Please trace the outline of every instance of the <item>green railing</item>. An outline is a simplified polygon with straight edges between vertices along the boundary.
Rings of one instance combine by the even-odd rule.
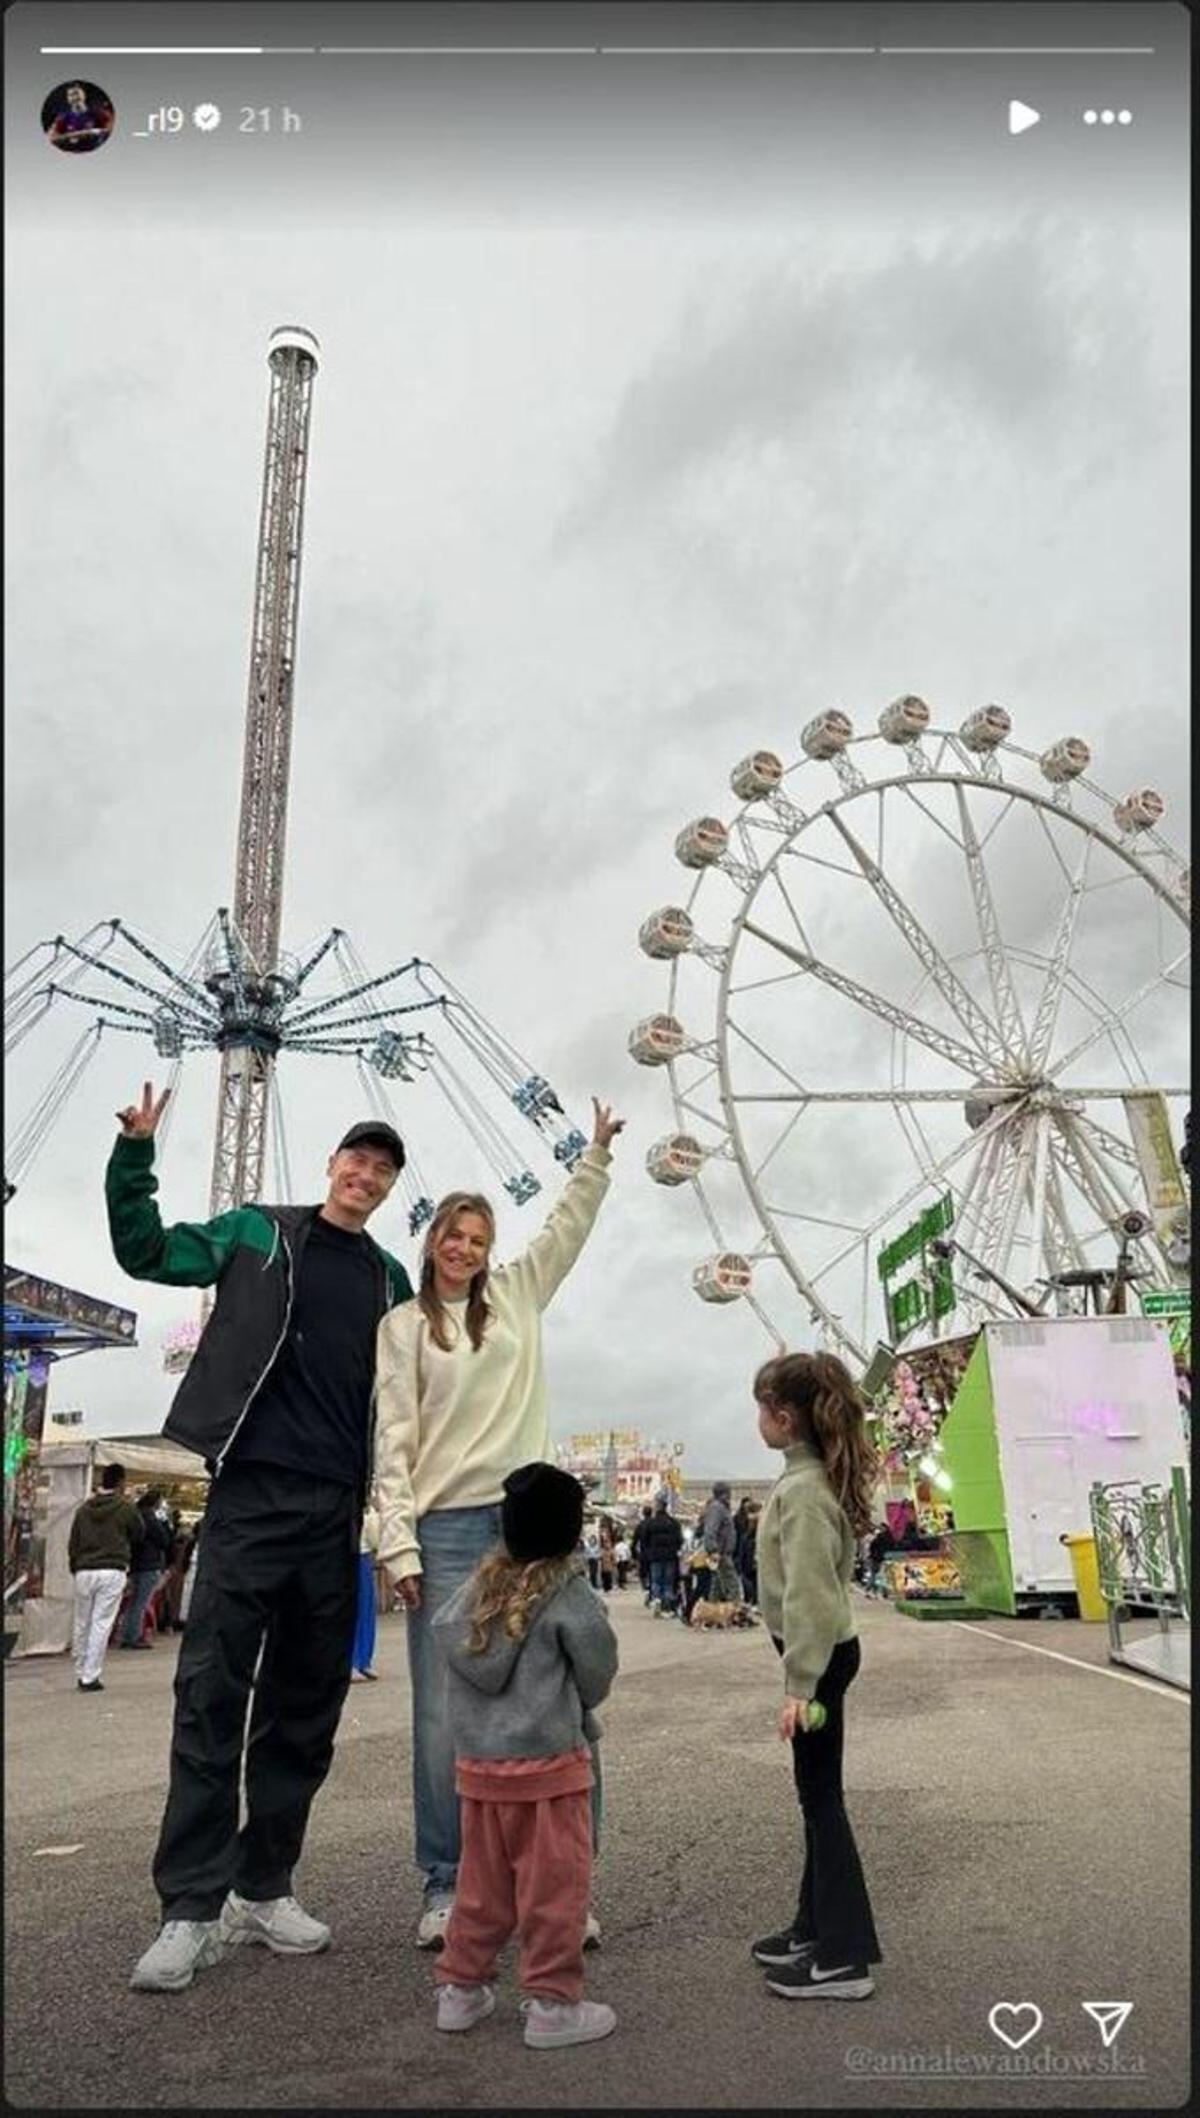
[[[1089,1495],[1101,1590],[1112,1615],[1135,1606],[1149,1607],[1163,1620],[1190,1615],[1190,1511],[1184,1470],[1173,1469],[1170,1487],[1138,1482],[1094,1484]]]

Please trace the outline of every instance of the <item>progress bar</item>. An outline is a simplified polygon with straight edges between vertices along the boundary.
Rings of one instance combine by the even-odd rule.
[[[128,56],[245,56],[268,55],[375,56],[383,55],[517,58],[578,56],[587,57],[664,57],[893,56],[1036,57],[1059,56],[1154,56],[1156,47],[1022,47],[748,46],[697,46],[663,47],[586,44],[548,47],[486,46],[413,46],[295,47],[235,46],[207,47],[38,47],[42,56],[89,57]]]

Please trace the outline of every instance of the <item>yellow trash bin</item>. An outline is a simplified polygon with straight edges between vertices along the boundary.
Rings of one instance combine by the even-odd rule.
[[[1104,1623],[1108,1615],[1108,1607],[1101,1590],[1095,1538],[1090,1534],[1067,1534],[1061,1540],[1067,1547],[1070,1555],[1081,1620]]]

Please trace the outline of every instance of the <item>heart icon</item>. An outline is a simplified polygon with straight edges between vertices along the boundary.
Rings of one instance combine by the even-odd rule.
[[[990,2011],[988,2018],[989,2027],[997,2037],[1014,2051],[1019,2050],[1034,2037],[1042,2026],[1044,2018],[1041,2010],[1036,2004],[1027,2001],[1020,2003],[996,2003]],[[1019,2020],[1027,2022],[1027,2026],[1017,2033],[1016,2026]]]

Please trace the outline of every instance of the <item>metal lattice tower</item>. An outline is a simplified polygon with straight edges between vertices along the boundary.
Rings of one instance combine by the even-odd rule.
[[[300,569],[312,391],[320,353],[316,339],[305,330],[287,326],[272,333],[268,354],[271,382],[259,533],[233,913],[236,941],[211,968],[205,983],[222,1009],[221,1071],[210,1201],[212,1215],[261,1195],[272,1073],[280,1040],[275,1020],[296,986],[279,958]]]

